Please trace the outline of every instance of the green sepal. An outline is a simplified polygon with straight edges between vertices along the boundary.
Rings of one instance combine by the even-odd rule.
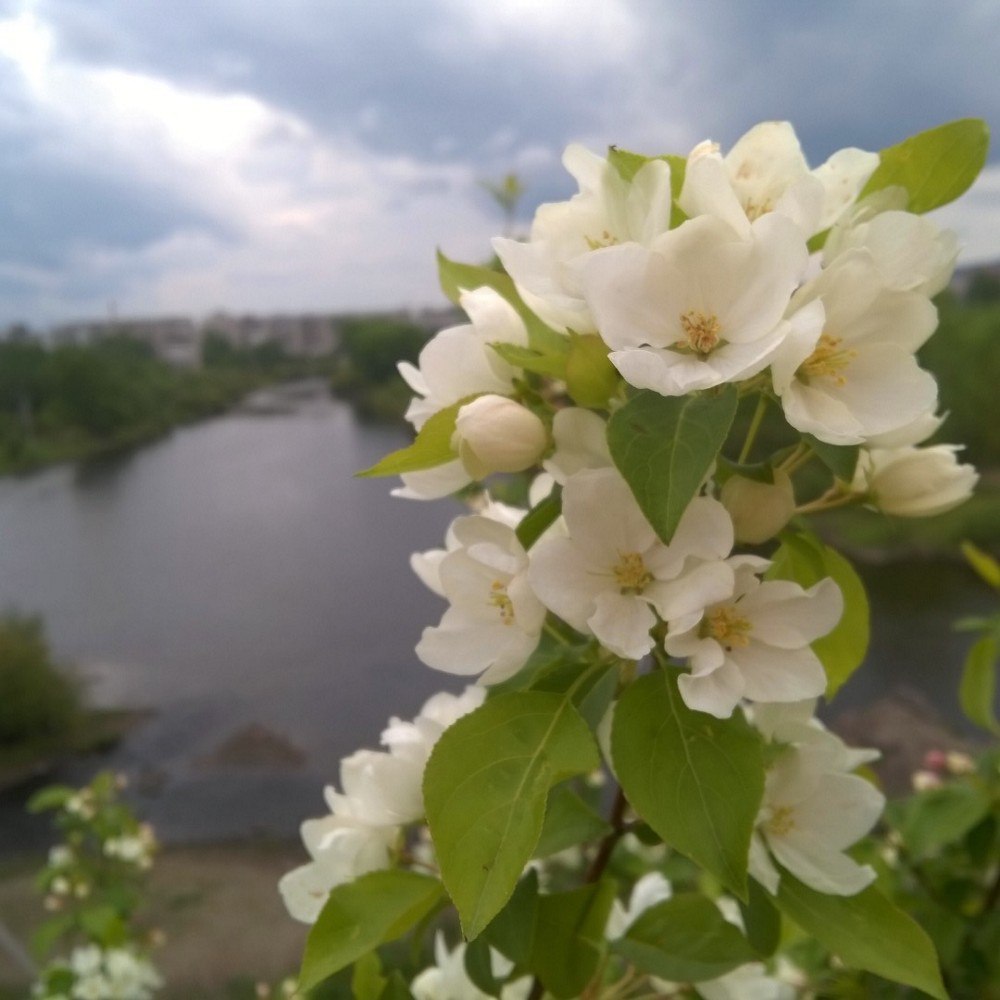
[[[444,464],[457,458],[451,442],[455,432],[458,411],[477,396],[471,395],[433,414],[418,432],[414,441],[408,446],[390,453],[373,466],[355,474],[358,478],[379,477],[424,470]]]

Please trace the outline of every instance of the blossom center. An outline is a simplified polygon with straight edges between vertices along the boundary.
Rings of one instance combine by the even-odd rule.
[[[835,385],[842,387],[847,381],[844,371],[857,355],[857,350],[842,348],[842,338],[824,332],[811,355],[802,363],[797,372],[798,377],[807,383],[812,378],[826,377],[831,379]]]
[[[489,604],[498,609],[501,622],[505,625],[513,625],[515,615],[512,601],[508,595],[506,585],[497,579],[491,585],[489,597]]]
[[[680,325],[685,337],[677,341],[677,347],[686,348],[701,356],[707,356],[718,344],[720,339],[721,325],[715,314],[706,314],[698,310],[691,309],[680,316]]]
[[[741,615],[734,605],[723,605],[713,610],[706,616],[702,629],[702,637],[710,637],[716,640],[729,652],[734,648],[746,648],[750,643],[749,633],[752,629],[752,623],[745,617]]]
[[[773,201],[769,198],[765,198],[758,202],[750,198],[743,203],[743,207],[748,220],[752,222],[773,210]]]
[[[772,835],[779,837],[787,835],[791,830],[795,828],[795,822],[793,809],[789,806],[779,806],[773,810],[772,814],[765,825],[767,832]]]
[[[621,595],[639,595],[654,580],[653,576],[645,565],[641,555],[637,551],[620,554],[619,562],[613,567],[613,574],[619,586]]]
[[[585,238],[588,245],[591,250],[595,250],[612,246],[617,245],[620,241],[605,229],[598,238],[587,236]]]

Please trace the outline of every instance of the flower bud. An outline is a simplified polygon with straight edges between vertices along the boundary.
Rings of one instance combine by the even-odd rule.
[[[461,407],[458,413],[452,443],[469,475],[476,479],[480,479],[493,472],[515,472],[527,469],[537,463],[548,445],[548,433],[541,419],[525,407],[503,395],[486,394]]]
[[[733,520],[736,541],[749,544],[759,544],[775,536],[787,523],[793,515],[795,507],[794,490],[789,476],[785,472],[775,471],[773,483],[760,482],[736,475],[726,480],[721,489],[720,499]]]
[[[908,447],[889,449],[874,449],[861,455],[855,479],[855,489],[869,492],[873,504],[885,513],[906,517],[927,517],[955,508],[969,498],[978,480],[978,474],[972,466],[958,463],[956,456],[958,445],[938,445],[924,448]]]

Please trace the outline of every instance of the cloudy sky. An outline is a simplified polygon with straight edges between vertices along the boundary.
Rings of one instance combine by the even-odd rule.
[[[515,170],[528,187],[523,218],[541,201],[568,197],[573,190],[558,161],[565,143],[578,140],[599,151],[611,142],[648,153],[683,152],[709,136],[727,146],[759,119],[791,119],[812,163],[849,144],[877,150],[918,131],[958,117],[979,116],[1000,127],[1000,4],[995,0],[837,0],[369,0],[0,0],[0,326],[16,320],[40,326],[71,318],[206,313],[215,309],[266,311],[330,310],[438,304],[433,257],[435,246],[460,259],[482,259],[502,219],[479,183]],[[963,238],[966,262],[1000,259],[1000,152],[994,152],[982,178],[961,204],[939,213]]]

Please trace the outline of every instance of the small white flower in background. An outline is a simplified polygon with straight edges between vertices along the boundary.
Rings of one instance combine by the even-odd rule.
[[[465,943],[459,943],[454,949],[449,950],[442,933],[438,931],[435,938],[435,966],[423,970],[413,981],[410,988],[415,1000],[489,1000],[489,996],[478,989],[469,977],[465,969]],[[523,977],[502,987],[500,995],[501,1000],[526,1000],[531,990],[531,977]],[[514,965],[503,956],[491,948],[490,953],[491,966],[494,977],[499,978],[509,974]]]
[[[854,148],[846,148],[836,152],[820,167],[810,170],[792,125],[781,120],[759,123],[742,136],[724,158],[714,143],[704,142],[695,147],[688,159],[683,187],[679,201],[681,208],[691,217],[709,214],[723,219],[738,231],[746,231],[748,223],[770,212],[783,215],[795,223],[804,239],[828,228],[851,206],[880,161],[877,154]]]
[[[448,672],[467,675],[482,673],[482,683],[494,683],[511,676],[524,664],[537,644],[545,618],[545,609],[528,583],[528,558],[513,529],[489,518],[474,515],[455,520],[451,530],[458,547],[447,553],[438,563],[437,572],[441,588],[450,605],[439,625],[425,629],[416,649],[418,657],[428,666]]]
[[[627,484],[613,468],[583,471],[568,479],[563,491],[563,513],[569,536],[543,539],[531,549],[528,576],[536,594],[548,608],[579,631],[596,636],[610,651],[629,659],[639,659],[654,648],[650,631],[658,618],[681,614],[732,593],[732,569],[723,561],[733,545],[732,523],[723,506],[706,496],[694,499],[685,512],[669,546],[662,543],[638,507]]]
[[[486,393],[459,408],[452,445],[464,467],[472,479],[481,479],[492,473],[511,473],[526,470],[539,462],[549,443],[548,433],[542,420],[528,408],[504,396]]]
[[[577,145],[568,146],[563,157],[563,165],[579,184],[580,192],[567,202],[544,204],[537,210],[527,244],[497,237],[492,245],[525,302],[542,320],[557,330],[584,334],[598,332],[584,296],[579,265],[595,249],[624,242],[646,243],[669,228],[671,209],[670,171],[666,162],[654,159],[640,168],[631,182],[624,181],[614,167],[605,159]]]
[[[800,326],[781,344],[771,363],[773,386],[781,400],[786,419],[794,427],[833,445],[860,444],[870,437],[901,429],[936,409],[937,386],[933,376],[919,368],[914,353],[937,327],[937,310],[923,294],[888,289],[881,283],[867,249],[846,252],[795,294],[789,317],[821,305],[826,316],[820,328]]]
[[[905,517],[928,517],[953,509],[966,501],[972,494],[980,476],[972,465],[958,463],[957,454],[963,449],[959,446],[945,444],[919,448],[908,447],[862,450],[857,467],[853,488],[868,495],[871,504],[884,513]]]
[[[634,885],[627,906],[615,898],[605,926],[605,937],[609,940],[614,940],[623,936],[631,925],[647,910],[653,906],[672,897],[672,885],[661,872],[653,871],[641,876]]]
[[[629,384],[671,397],[750,377],[766,367],[771,354],[791,330],[785,312],[809,262],[806,247],[794,225],[781,216],[769,216],[754,223],[750,236],[742,237],[721,220],[708,216],[691,220],[655,239],[648,248],[630,243],[595,252],[584,264],[587,298],[606,344],[611,348],[610,360]],[[793,320],[803,324],[811,318],[806,314]],[[819,316],[807,328],[822,324]]]
[[[759,544],[772,538],[788,523],[795,511],[795,499],[793,486],[790,477],[782,471],[775,471],[772,483],[757,481],[736,474],[726,480],[720,491],[719,499],[732,517],[736,541],[751,544]]]
[[[680,694],[688,707],[726,719],[741,700],[785,702],[818,696],[826,689],[826,675],[810,643],[829,632],[840,620],[844,603],[839,587],[827,577],[806,591],[797,583],[782,580],[762,581],[759,575],[770,565],[768,561],[751,556],[735,556],[728,560],[736,579],[732,593],[679,616],[667,616],[668,630],[665,646],[670,655],[688,660],[692,671],[679,677]]]
[[[66,867],[74,862],[75,856],[71,848],[66,845],[59,844],[50,848],[48,856],[48,864],[55,868]]]
[[[791,985],[769,975],[763,963],[747,963],[716,979],[693,984],[696,993],[705,1000],[794,1000],[799,995]]]

